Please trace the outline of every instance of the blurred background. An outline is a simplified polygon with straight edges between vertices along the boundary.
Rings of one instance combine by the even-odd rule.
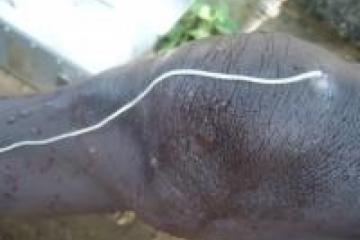
[[[73,84],[83,81],[88,77],[111,67],[123,64],[135,58],[175,48],[186,42],[217,35],[237,34],[260,31],[285,32],[318,44],[351,61],[360,61],[360,1],[356,0],[202,0],[195,1],[187,0],[12,0],[0,0],[0,95],[18,95],[51,90],[62,85]],[[169,240],[174,238],[155,230],[139,221],[133,212],[124,212],[105,215],[94,215],[36,219],[0,219],[0,240],[93,240],[105,239],[112,240]]]

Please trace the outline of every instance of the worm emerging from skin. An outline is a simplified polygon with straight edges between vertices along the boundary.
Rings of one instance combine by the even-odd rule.
[[[251,83],[269,85],[279,85],[290,84],[311,79],[324,77],[324,73],[318,70],[311,71],[288,77],[276,79],[270,79],[241,75],[221,73],[194,69],[176,69],[164,73],[155,79],[139,94],[133,99],[99,122],[93,125],[77,130],[60,134],[49,138],[38,140],[28,140],[20,141],[4,147],[0,147],[0,154],[11,151],[18,148],[26,146],[41,146],[50,144],[55,142],[89,133],[100,129],[119,116],[133,107],[143,99],[147,95],[148,95],[155,86],[165,80],[175,76],[186,76],[203,77],[214,80],[237,81],[241,81]]]
[[[360,239],[359,221],[360,217],[360,96],[359,65],[347,62],[328,51],[315,45],[284,34],[266,33],[255,33],[238,36],[219,37],[193,42],[167,53],[135,60],[127,65],[111,69],[77,85],[62,87],[53,92],[0,100],[0,146],[9,146],[0,155],[0,216],[30,216],[86,213],[131,210],[143,221],[158,229],[186,239],[217,240],[249,240]]]

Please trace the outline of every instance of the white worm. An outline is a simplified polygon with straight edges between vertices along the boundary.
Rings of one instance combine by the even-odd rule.
[[[311,71],[288,77],[273,79],[255,77],[233,74],[229,74],[193,69],[174,69],[162,74],[156,78],[137,96],[103,119],[96,124],[73,131],[67,132],[48,138],[37,140],[27,140],[16,142],[7,146],[0,148],[0,154],[11,151],[18,148],[26,146],[36,146],[47,145],[62,140],[75,137],[101,129],[110,122],[139,103],[139,102],[153,90],[156,85],[169,78],[175,76],[194,76],[205,77],[210,79],[214,79],[230,81],[243,81],[253,83],[271,85],[281,85],[294,83],[315,78],[319,78],[324,76],[323,72],[319,70]]]

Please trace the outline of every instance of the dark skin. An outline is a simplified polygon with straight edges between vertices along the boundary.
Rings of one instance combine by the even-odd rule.
[[[238,37],[216,38],[187,45],[167,54],[136,61],[123,67],[108,71],[81,85],[64,88],[50,94],[7,99],[0,102],[0,142],[4,145],[24,139],[39,139],[95,123],[140,93],[150,81],[162,73],[175,68],[191,68],[272,78],[285,77],[313,70],[320,70],[327,74],[327,78],[310,80],[281,86],[236,82],[213,81],[199,77],[176,77],[159,85],[140,103],[101,130],[75,138],[40,147],[25,147],[0,155],[0,212],[1,216],[49,215],[72,213],[102,212],[128,209],[136,211],[140,218],[158,229],[191,239],[255,240],[302,239],[360,239],[360,207],[360,132],[360,86],[358,66],[345,62],[323,49],[283,34],[258,33]]]

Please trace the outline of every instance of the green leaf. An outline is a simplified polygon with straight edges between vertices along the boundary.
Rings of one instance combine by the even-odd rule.
[[[204,5],[202,6],[201,6],[197,14],[197,16],[198,16],[202,19],[207,21],[211,21],[212,19],[211,7],[208,5]]]
[[[160,39],[156,45],[157,50],[174,48],[180,45],[185,42],[208,37],[212,35],[221,34],[228,34],[234,32],[236,28],[236,25],[230,16],[230,11],[227,5],[223,4],[222,5],[206,4],[204,0],[197,0],[185,15],[181,19],[171,31],[165,36]]]
[[[196,39],[199,39],[209,37],[211,35],[210,31],[206,30],[208,29],[203,28],[199,28],[199,29],[192,30],[188,33]]]

